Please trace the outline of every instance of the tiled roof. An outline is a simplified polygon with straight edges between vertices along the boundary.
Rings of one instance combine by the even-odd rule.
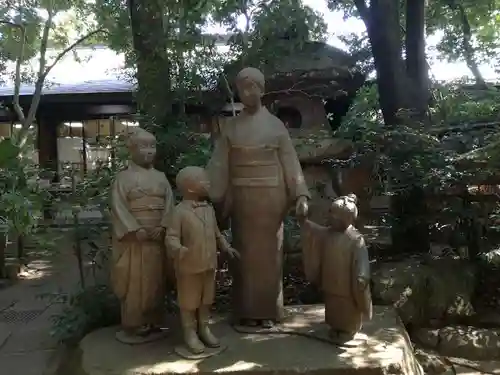
[[[109,93],[130,92],[134,90],[134,84],[126,81],[116,80],[95,80],[80,83],[68,84],[52,84],[42,90],[42,95],[73,94],[105,93]],[[20,95],[32,95],[34,91],[34,86],[28,85],[21,85]],[[14,91],[13,87],[0,87],[0,97],[12,96]]]
[[[48,80],[53,82],[47,84],[41,95],[78,94],[121,93],[134,91],[135,85],[125,79],[120,79],[113,71],[123,65],[123,56],[103,46],[94,46],[93,48],[87,47],[78,48],[84,62],[77,63],[70,54],[64,58],[54,67]],[[339,64],[340,60],[350,59],[349,55],[340,50],[322,43],[310,42],[308,46],[310,50],[304,52],[309,57],[319,50],[327,56],[322,59],[322,65],[317,62],[318,58],[314,59],[314,68],[318,68],[318,63],[323,69],[323,65],[330,66]],[[229,48],[226,44],[228,35],[215,35],[218,49],[223,53]],[[13,96],[14,88],[12,83],[8,86],[0,86],[0,98]],[[34,93],[34,85],[21,85],[20,96],[28,96]],[[298,62],[294,60],[295,64],[304,69],[304,63]],[[78,82],[80,77],[85,77],[88,81]],[[289,67],[285,71],[297,69],[297,66]]]
[[[104,46],[99,46],[87,47],[82,46],[76,48],[80,61],[76,61],[72,54],[68,54],[59,61],[47,78],[47,83],[52,82],[58,82],[51,84],[47,84],[41,95],[73,94],[106,93],[111,93],[130,92],[134,90],[134,85],[125,78],[120,78],[120,74],[116,73],[123,68],[125,60],[123,54],[119,54]],[[220,44],[221,51],[225,51],[228,35],[206,35],[207,38],[215,38],[216,43]],[[0,85],[0,98],[13,95],[14,90],[12,82],[4,86]],[[34,91],[34,86],[28,85],[22,85],[20,95],[31,95]],[[32,68],[37,69],[39,60],[35,59],[32,62]],[[10,71],[13,71],[14,67],[13,62],[10,67]],[[47,52],[54,54],[56,50],[51,50]]]

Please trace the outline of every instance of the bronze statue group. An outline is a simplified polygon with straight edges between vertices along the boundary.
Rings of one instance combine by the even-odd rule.
[[[265,87],[264,75],[256,68],[244,68],[236,78],[237,94],[246,108],[226,125],[217,140],[210,162],[206,167],[190,166],[181,170],[176,179],[176,186],[183,198],[175,207],[172,189],[164,174],[152,168],[156,152],[156,137],[140,128],[129,136],[130,159],[128,168],[118,174],[112,188],[111,212],[113,223],[113,251],[112,286],[121,303],[121,331],[116,334],[120,342],[133,343],[149,341],[161,336],[166,265],[165,256],[172,262],[175,274],[185,349],[194,355],[202,355],[207,349],[220,347],[220,343],[209,328],[209,312],[215,296],[215,272],[217,268],[217,249],[227,252],[231,258],[233,320],[238,326],[271,330],[284,320],[283,291],[283,221],[292,206],[301,225],[303,260],[306,277],[320,287],[324,294],[326,322],[330,328],[330,338],[335,342],[343,342],[353,337],[361,328],[363,318],[371,318],[370,272],[367,249],[362,236],[354,226],[357,215],[356,197],[352,195],[338,198],[331,203],[328,225],[319,225],[307,219],[310,195],[290,136],[284,124],[263,106],[261,100]],[[214,203],[220,217],[229,219],[232,235],[232,245],[225,239],[218,226],[214,207],[208,201]]]

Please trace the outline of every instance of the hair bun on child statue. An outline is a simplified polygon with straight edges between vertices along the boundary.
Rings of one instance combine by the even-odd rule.
[[[347,221],[352,221],[357,219],[358,213],[358,209],[356,204],[357,202],[357,198],[355,194],[352,193],[347,195],[336,198],[332,203],[331,209],[334,214],[337,215]]]
[[[353,193],[351,193],[346,196],[347,200],[353,203],[353,204],[357,204],[358,200],[357,196]]]

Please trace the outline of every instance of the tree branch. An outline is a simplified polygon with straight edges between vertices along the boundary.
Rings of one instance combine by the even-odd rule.
[[[52,63],[47,66],[46,56],[48,45],[50,31],[53,25],[54,12],[51,4],[48,10],[48,17],[45,23],[41,39],[39,66],[35,88],[32,98],[32,101],[26,117],[20,104],[21,71],[21,67],[24,57],[24,53],[26,34],[26,30],[24,25],[6,20],[0,20],[0,24],[3,24],[19,30],[21,34],[19,44],[19,50],[16,62],[13,103],[13,108],[19,121],[22,125],[18,138],[19,146],[22,147],[26,142],[29,129],[35,119],[42,92],[46,77],[55,66],[67,53],[86,40],[99,33],[104,32],[103,28],[92,31],[81,37],[67,47],[57,55]]]
[[[25,120],[25,116],[19,100],[20,98],[21,74],[21,66],[24,59],[24,50],[26,39],[26,30],[24,25],[5,20],[0,20],[0,24],[4,24],[16,29],[18,29],[20,33],[19,48],[18,54],[16,58],[15,70],[14,89],[13,103],[12,104],[18,120],[22,125]]]
[[[365,1],[366,0],[354,0],[354,3],[358,11],[358,12],[365,23],[367,25],[368,25],[369,19],[369,9]]]
[[[462,53],[465,60],[467,66],[470,70],[474,77],[476,82],[476,85],[480,87],[487,88],[487,85],[482,75],[474,55],[475,54],[473,45],[472,44],[472,32],[469,20],[465,9],[463,5],[458,3],[454,0],[448,0],[446,3],[452,11],[457,11],[459,16],[461,25],[462,33]]]
[[[84,42],[88,39],[97,34],[102,32],[106,32],[104,28],[100,28],[90,32],[76,40],[75,42],[68,46],[56,56],[54,60],[51,64],[47,66],[44,73],[43,74],[43,78],[44,80],[57,63],[69,52],[75,48],[75,47]]]
[[[234,98],[234,94],[232,90],[228,80],[224,72],[222,72],[222,76],[226,86],[226,88],[228,91],[229,96],[232,108],[232,113],[234,118],[236,116]]]
[[[465,10],[462,5],[457,5],[461,19],[463,36],[462,45],[464,55],[467,65],[475,77],[476,83],[478,86],[486,88],[487,85],[482,75],[474,55],[474,49],[472,45],[472,33],[470,24]]]
[[[38,76],[35,86],[35,90],[33,94],[32,101],[28,114],[22,128],[20,138],[24,144],[28,130],[35,119],[36,114],[41,97],[42,92],[45,81],[49,73],[64,56],[78,45],[82,43],[86,40],[99,33],[105,30],[102,28],[92,31],[81,37],[67,47],[57,55],[51,64],[47,65],[46,60],[46,56],[49,32],[52,25],[53,13],[49,12],[49,17],[46,22],[42,36],[40,51],[40,62]]]
[[[46,65],[46,55],[48,44],[49,34],[53,24],[54,11],[53,10],[53,1],[51,1],[47,10],[48,14],[48,17],[44,25],[41,40],[39,66],[36,83],[35,84],[35,90],[32,97],[32,101],[27,115],[18,136],[18,145],[22,148],[27,140],[29,129],[35,118],[37,110],[40,100],[44,82],[44,73]]]

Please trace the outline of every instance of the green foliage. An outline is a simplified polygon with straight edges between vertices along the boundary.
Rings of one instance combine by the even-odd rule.
[[[104,164],[93,170],[81,181],[77,181],[74,173],[69,174],[73,182],[72,192],[66,197],[59,197],[58,208],[62,209],[67,205],[73,210],[74,247],[80,273],[80,287],[75,292],[63,293],[57,293],[50,296],[54,301],[64,305],[63,310],[52,317],[52,334],[59,340],[66,343],[76,343],[88,333],[94,329],[110,325],[118,324],[120,320],[120,309],[119,302],[109,286],[109,265],[110,243],[109,224],[107,215],[111,184],[117,172],[123,168],[127,156],[122,143],[115,140],[109,140],[115,149],[118,156],[114,168],[110,168]],[[81,223],[77,216],[90,206],[99,207],[104,215],[104,221]],[[89,265],[90,273],[84,270],[84,265]]]
[[[453,125],[496,119],[498,111],[498,99],[500,94],[496,91],[468,92],[455,83],[435,89],[436,102],[431,111],[431,117],[434,123],[430,133],[428,126],[415,126],[409,127],[402,125],[395,128],[384,127],[378,103],[377,90],[375,86],[367,88],[358,94],[341,127],[337,130],[336,135],[343,138],[355,140],[356,152],[349,162],[362,163],[371,163],[379,182],[378,190],[395,192],[417,186],[425,187],[434,191],[443,189],[463,179],[468,172],[457,167],[455,162],[463,155],[492,141],[492,135],[484,134],[484,129],[480,130],[483,136],[468,128],[449,134],[442,134],[443,130]]]
[[[479,179],[496,173],[500,162],[500,155],[497,150],[500,141],[498,130],[498,116],[500,97],[500,92],[494,88],[488,89],[466,88],[454,85],[448,85],[438,89],[436,95],[439,99],[434,109],[433,117],[438,129],[443,133],[442,142],[449,148],[455,149],[458,154],[457,161],[462,162],[467,160],[471,163],[482,162],[480,170],[472,167],[469,171],[469,177]],[[445,130],[451,127],[450,131]]]
[[[286,250],[295,250],[298,248],[297,244],[300,243],[300,227],[298,222],[296,218],[291,216],[287,216],[284,221],[284,246]]]
[[[482,89],[468,88],[460,82],[455,82],[457,83],[440,86],[435,92],[437,100],[433,113],[433,121],[436,125],[449,126],[470,123],[488,122],[497,120],[500,107],[500,93],[496,88]]]
[[[41,211],[47,193],[41,189],[37,181],[39,170],[29,158],[24,157],[19,147],[13,144],[10,139],[0,140],[0,190],[2,193],[0,196],[0,215],[7,219],[8,231],[20,235],[26,235],[34,232],[37,226],[37,212]],[[24,149],[24,156],[28,151]]]
[[[36,56],[40,49],[40,37],[43,24],[43,19],[37,10],[38,6],[30,7],[22,7],[18,8],[9,4],[11,2],[2,1],[0,4],[0,20],[4,21],[0,26],[0,54],[6,58],[13,61],[17,60],[19,53],[19,48],[21,40],[21,35],[18,29],[11,26],[8,22],[13,23],[17,23],[25,25],[26,31],[25,36],[24,61],[32,58]],[[13,12],[13,8],[17,8],[18,12]]]
[[[299,0],[290,1],[274,0],[269,2],[260,1],[236,2],[228,1],[224,2],[225,6],[215,12],[214,19],[227,27],[227,29],[232,35],[229,42],[233,56],[232,61],[237,63],[237,70],[244,66],[254,66],[261,69],[267,73],[274,73],[278,63],[286,56],[290,56],[301,49],[305,42],[312,41],[325,41],[327,28],[323,16]],[[244,16],[245,24],[239,27],[238,18]],[[231,75],[235,73],[231,71]]]
[[[498,12],[500,9],[500,2],[493,0],[482,0],[478,1],[464,0],[440,0],[442,1],[429,2],[427,12],[427,32],[431,35],[439,32],[443,35],[436,47],[441,58],[452,62],[461,60],[464,61],[464,56],[466,52],[463,47],[464,25],[464,19],[460,11],[461,7],[464,11],[464,13],[473,38],[471,42],[474,52],[475,57],[478,63],[489,62],[493,59],[497,59],[497,51],[499,47],[500,19]]]
[[[500,2],[495,0],[441,0],[437,1],[426,2],[426,30],[427,36],[438,36],[439,40],[436,46],[436,52],[438,52],[438,59],[451,62],[464,61],[472,71],[477,64],[486,63],[493,65],[498,65],[498,56],[500,25],[500,17],[498,16],[500,8]],[[344,18],[362,18],[358,4],[364,4],[369,11],[369,2],[363,0],[356,2],[352,0],[327,0],[330,10],[339,10],[344,12]],[[365,39],[352,35],[341,35],[340,37],[348,46],[350,52],[360,56],[362,60],[361,66],[366,67],[364,61],[370,61],[370,53]],[[402,10],[399,15],[401,28],[405,32],[405,16]],[[400,0],[400,10],[404,9],[405,1]]]
[[[17,162],[17,158],[20,152],[19,147],[14,144],[8,139],[2,139],[0,142],[0,168],[7,168]]]
[[[166,127],[159,127],[153,130],[157,137],[159,154],[158,161],[158,168],[166,172],[170,181],[175,181],[175,177],[178,171],[186,166],[191,165],[205,166],[208,161],[211,149],[211,141],[204,135],[189,130],[189,125],[181,120]]]
[[[294,43],[293,40],[324,40],[327,28],[322,16],[300,0],[286,1],[280,0],[266,1],[242,1],[226,0],[221,2],[221,6],[217,8],[213,15],[215,21],[219,22],[226,26],[230,32],[241,35],[239,45],[242,50],[249,48],[257,48],[268,39],[279,43],[279,39]],[[246,19],[242,31],[238,26],[238,19],[241,15]],[[243,45],[245,42],[252,45]]]
[[[118,300],[112,291],[106,285],[97,285],[79,290],[73,294],[59,294],[52,296],[54,303],[62,303],[64,306],[61,312],[52,317],[53,324],[52,335],[62,342],[69,343],[76,343],[88,333],[96,328],[114,325],[120,323],[120,308]]]
[[[39,67],[35,67],[34,72],[28,62],[36,57],[40,57],[42,46],[58,48],[62,50],[68,47],[75,40],[87,33],[95,27],[88,3],[83,0],[72,1],[58,0],[41,1],[37,0],[28,2],[15,0],[0,0],[0,60],[4,59],[16,62],[19,58],[22,62],[21,71],[23,82],[29,81],[33,82],[38,79]],[[47,60],[47,68],[55,61],[56,56],[44,56]],[[48,39],[44,41],[43,28],[49,26]],[[47,24],[49,12],[52,16],[53,23]],[[13,71],[4,71],[3,74],[15,75]],[[22,37],[21,26],[24,30],[24,41]],[[20,54],[22,46],[22,57]],[[42,68],[43,73],[46,67]]]
[[[360,35],[353,33],[338,36],[341,41],[346,45],[349,53],[354,57],[357,62],[357,67],[359,71],[368,76],[375,70],[372,52],[368,37],[366,32]]]

